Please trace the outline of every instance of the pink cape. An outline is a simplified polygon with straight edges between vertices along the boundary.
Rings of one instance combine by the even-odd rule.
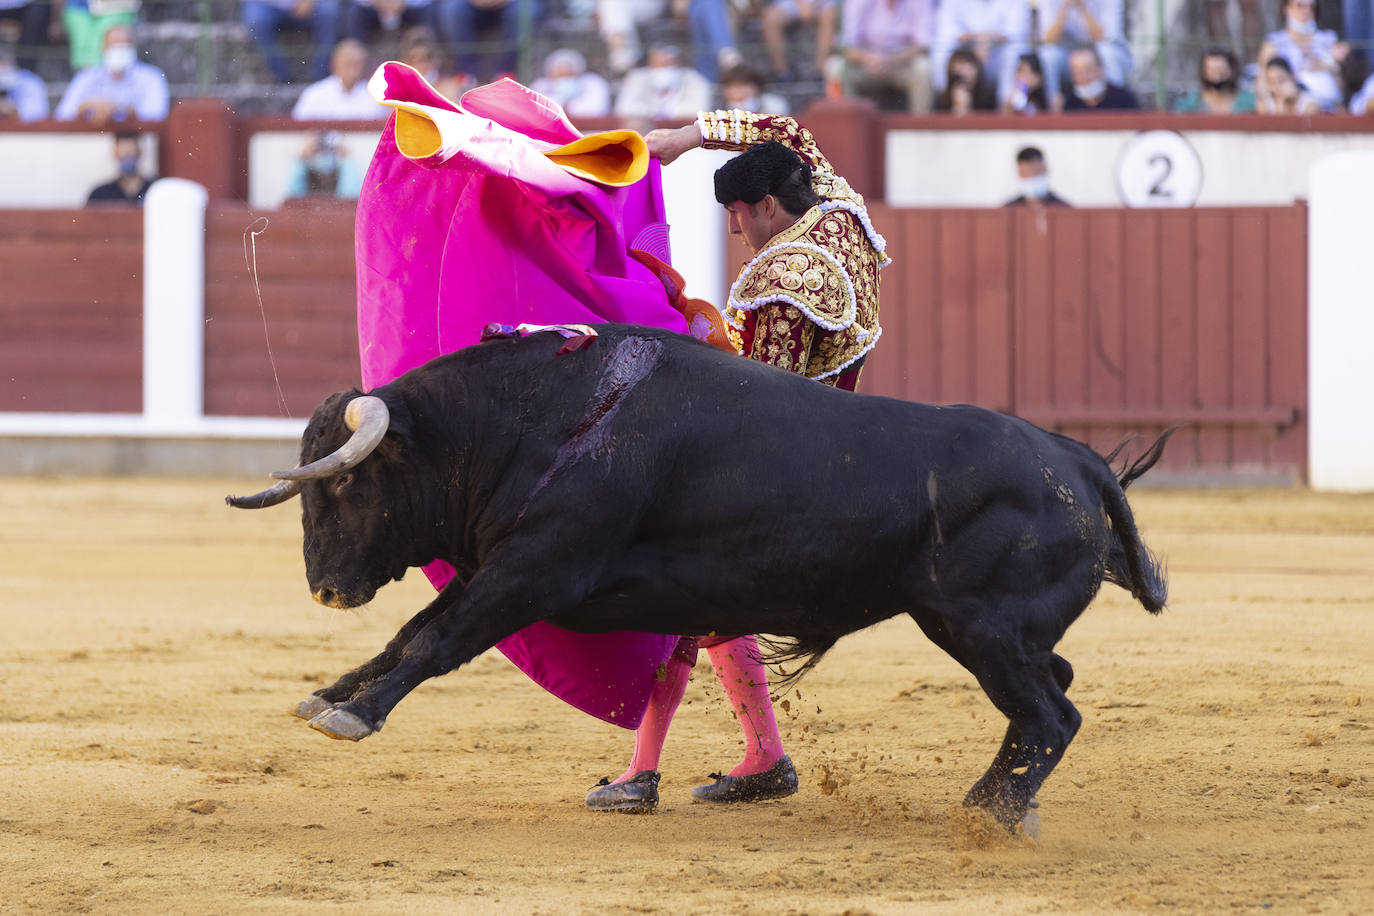
[[[662,281],[628,254],[633,247],[669,259],[658,162],[650,159],[645,177],[619,188],[584,179],[544,154],[580,138],[558,105],[508,79],[466,93],[458,106],[441,97],[410,67],[388,62],[369,82],[375,98],[398,109],[386,126],[366,176],[357,211],[356,240],[359,345],[364,389],[378,386],[446,352],[477,343],[485,324],[629,322],[686,332],[685,318],[670,306]],[[639,725],[660,665],[668,659],[678,637],[631,632],[579,634],[538,622],[497,644],[506,657],[545,689],[586,713],[627,728]],[[453,568],[437,559],[423,569],[437,589],[453,577]],[[429,144],[415,156],[416,136]],[[404,119],[401,147],[397,138],[398,119]]]

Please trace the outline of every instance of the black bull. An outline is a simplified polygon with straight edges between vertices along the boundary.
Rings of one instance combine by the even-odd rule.
[[[673,634],[772,634],[810,665],[841,637],[898,614],[909,614],[929,638],[971,672],[1010,725],[996,758],[965,798],[1013,829],[1075,735],[1082,718],[1066,696],[1073,668],[1052,649],[1106,580],[1127,589],[1151,613],[1163,609],[1167,590],[1159,564],[1140,540],[1123,490],[1159,458],[1167,434],[1119,476],[1087,446],[1009,416],[970,406],[942,407],[850,394],[657,330],[606,325],[591,346],[567,354],[555,333],[489,342],[444,356],[362,397],[357,391],[332,395],[313,414],[302,440],[301,465],[269,491],[229,502],[250,509],[302,496],[306,572],[315,599],[333,607],[357,607],[410,568],[440,557],[456,567],[456,578],[374,658],[300,706],[326,734],[357,740],[380,728],[395,705],[422,681],[456,669],[515,631],[541,620],[577,631],[635,630]]]

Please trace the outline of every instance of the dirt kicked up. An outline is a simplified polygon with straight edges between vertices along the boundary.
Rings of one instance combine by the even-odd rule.
[[[305,590],[296,507],[242,514],[221,505],[224,493],[250,491],[259,480],[1,479],[0,584],[0,911],[159,913],[945,913],[960,912],[1367,913],[1374,894],[1374,499],[1297,491],[1131,491],[1145,538],[1168,559],[1172,603],[1157,619],[1108,586],[1060,646],[1078,673],[1070,695],[1085,717],[1078,737],[1040,795],[1045,838],[1039,847],[989,832],[958,805],[994,754],[1005,724],[968,675],[901,619],[847,639],[778,707],[785,739],[802,777],[802,793],[787,801],[723,810],[689,802],[690,787],[737,760],[740,739],[703,656],[664,753],[661,812],[647,818],[586,812],[580,799],[599,777],[620,773],[632,736],[562,706],[495,654],[418,689],[394,711],[384,731],[358,744],[329,741],[286,713],[299,699],[375,653],[432,593],[418,570],[361,612],[342,614],[315,606]]]

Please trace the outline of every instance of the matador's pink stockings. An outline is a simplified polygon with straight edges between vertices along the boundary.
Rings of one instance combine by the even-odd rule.
[[[743,636],[708,648],[713,667],[740,724],[746,744],[746,756],[728,775],[736,777],[762,772],[774,765],[784,754],[769,694],[765,667],[758,659],[757,643],[752,636]],[[663,745],[674,714],[684,695],[692,664],[675,653],[666,664],[664,679],[655,685],[644,717],[636,733],[635,750],[628,768],[615,782],[621,782],[644,770],[657,770]]]
[[[643,770],[658,770],[661,751],[675,712],[683,698],[693,664],[675,652],[665,663],[663,680],[657,681],[651,693],[647,708],[635,735],[635,750],[627,770],[613,782],[623,782]],[[694,658],[697,651],[693,641],[690,654]]]
[[[762,772],[773,766],[784,754],[768,689],[766,668],[759,659],[758,645],[753,636],[743,636],[707,649],[714,669],[741,727],[746,745],[746,754],[743,760],[729,772],[729,776],[740,777]]]

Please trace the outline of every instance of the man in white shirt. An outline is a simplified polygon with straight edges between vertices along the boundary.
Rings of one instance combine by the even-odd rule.
[[[132,27],[125,25],[113,25],[104,35],[102,63],[81,70],[75,75],[54,112],[56,120],[85,120],[97,125],[134,120],[147,122],[165,120],[169,109],[169,87],[164,73],[155,66],[138,61]]]
[[[391,110],[376,102],[369,92],[363,76],[367,61],[367,52],[362,43],[346,38],[336,46],[330,58],[330,76],[308,86],[302,93],[292,111],[292,118],[299,120],[350,120],[385,119]]]
[[[8,42],[0,42],[0,122],[12,119],[19,122],[30,122],[47,118],[49,111],[47,91],[41,78],[17,65],[14,46]]]

